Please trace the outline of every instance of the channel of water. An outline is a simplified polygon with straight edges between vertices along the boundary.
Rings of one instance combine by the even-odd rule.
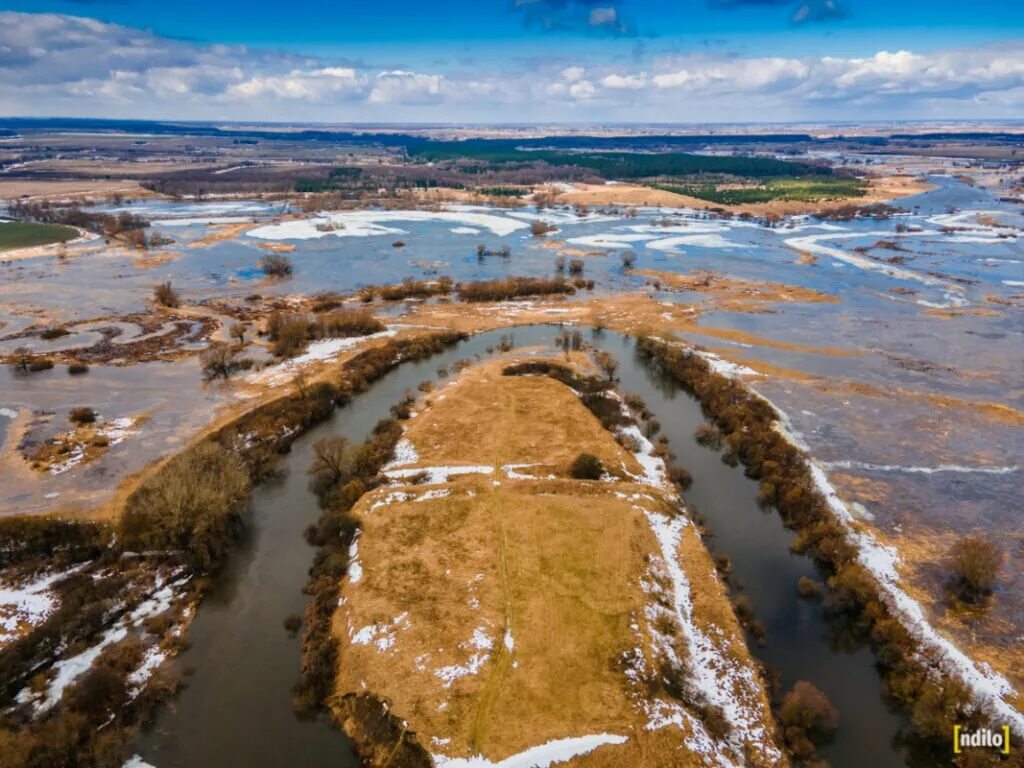
[[[509,330],[482,333],[425,361],[404,363],[321,424],[298,439],[282,462],[280,477],[256,487],[246,532],[200,607],[189,631],[189,647],[171,663],[188,673],[186,686],[158,715],[155,723],[138,737],[137,752],[158,768],[211,768],[227,765],[267,768],[296,764],[309,768],[346,768],[359,764],[345,736],[326,716],[309,721],[295,717],[289,695],[300,670],[300,642],[287,634],[282,624],[286,615],[303,612],[308,598],[301,592],[314,554],[303,538],[303,530],[320,516],[316,498],[309,490],[306,473],[314,441],[337,433],[361,442],[391,405],[425,379],[437,380],[437,369],[484,352]],[[617,356],[622,390],[640,394],[658,419],[678,459],[695,477],[686,498],[706,519],[714,552],[732,558],[735,577],[741,582],[768,634],[765,648],[750,642],[754,654],[780,673],[784,688],[806,679],[825,692],[841,714],[839,733],[821,753],[834,768],[901,768],[908,758],[894,740],[905,719],[886,706],[871,651],[866,647],[844,648],[835,643],[819,603],[799,599],[796,589],[800,576],[818,578],[810,559],[789,553],[793,534],[784,528],[776,512],[762,510],[756,503],[757,483],[693,440],[694,430],[704,420],[698,403],[636,358],[631,339],[609,331],[591,334],[592,344]],[[554,326],[526,326],[513,330],[517,347],[551,344],[559,329]]]

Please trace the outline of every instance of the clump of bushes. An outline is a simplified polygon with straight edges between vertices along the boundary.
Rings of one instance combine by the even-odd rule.
[[[303,314],[294,314],[288,315],[275,312],[268,319],[267,330],[274,354],[280,357],[291,357],[303,351],[310,340],[368,335],[386,330],[384,324],[369,312],[362,309],[336,309],[322,313],[311,319]]]
[[[153,289],[153,297],[155,302],[160,305],[171,308],[176,308],[180,306],[180,298],[178,293],[173,287],[171,282],[167,281],[156,285]]]
[[[235,372],[252,366],[252,360],[238,358],[234,350],[227,344],[214,344],[200,354],[200,364],[205,380],[210,381],[220,378],[227,379]]]
[[[457,289],[459,298],[464,301],[474,302],[487,301],[501,301],[526,296],[562,294],[573,294],[576,290],[562,279],[548,279],[525,277],[511,277],[509,278],[460,284]]]
[[[453,290],[454,282],[450,277],[442,276],[435,281],[416,281],[408,277],[398,284],[367,288],[362,291],[361,296],[365,302],[372,301],[375,295],[386,301],[398,301],[413,298],[423,299],[440,295],[447,295]]]
[[[67,367],[67,371],[69,375],[81,375],[89,372],[89,368],[87,364],[80,362],[72,362]]]
[[[603,465],[597,457],[591,454],[585,452],[578,455],[573,461],[570,466],[569,471],[570,476],[576,479],[589,480],[596,480],[600,479],[604,471]]]
[[[824,743],[834,735],[839,723],[839,713],[822,692],[809,682],[799,680],[791,691],[787,693],[779,710],[779,719],[782,726],[787,749],[792,756],[800,760],[808,760],[814,756],[818,746]]]
[[[199,572],[215,569],[240,525],[242,511],[248,503],[251,491],[251,480],[246,465],[238,455],[225,449],[216,442],[207,441],[173,458],[162,471],[147,480],[129,497],[120,526],[120,536],[126,548],[140,551],[173,549],[182,550],[191,566]]]
[[[712,424],[702,424],[695,430],[695,440],[701,445],[717,450],[722,447],[723,440],[720,431]]]
[[[279,313],[272,313],[268,320],[268,334],[271,341],[273,354],[279,357],[292,357],[302,352],[307,345],[309,328],[309,322],[305,316],[299,315],[283,315]]]
[[[553,231],[557,231],[557,227],[553,224],[540,220],[536,220],[531,223],[530,228],[532,236],[537,237],[542,237]]]
[[[91,424],[96,421],[97,415],[95,411],[90,407],[73,407],[69,413],[69,421],[77,425]]]
[[[280,278],[289,277],[293,272],[293,265],[290,259],[285,255],[271,253],[263,256],[259,262],[260,267],[268,276]]]
[[[799,597],[807,599],[816,598],[821,596],[823,592],[824,586],[821,582],[802,575],[798,581],[797,589]]]
[[[347,337],[368,335],[385,331],[385,325],[371,313],[363,309],[336,309],[320,315],[314,320],[309,323],[307,335],[313,339]]]
[[[63,337],[69,335],[70,332],[65,328],[61,327],[48,327],[39,333],[40,338],[46,340],[51,340]]]
[[[949,555],[950,565],[953,575],[955,588],[960,597],[967,601],[974,601],[992,592],[997,577],[1003,563],[1004,552],[995,544],[973,535],[959,540],[951,549]]]

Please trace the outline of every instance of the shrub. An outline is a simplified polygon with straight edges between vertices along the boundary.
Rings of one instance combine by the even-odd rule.
[[[630,270],[634,265],[637,257],[635,252],[631,251],[626,251],[621,254],[622,265],[624,270]]]
[[[313,338],[332,338],[368,335],[386,330],[384,324],[371,313],[364,309],[338,309],[322,314],[308,326],[308,335]]]
[[[289,614],[284,620],[283,625],[287,632],[293,635],[298,632],[302,625],[302,616],[298,614]]]
[[[227,451],[216,443],[204,442],[172,459],[161,472],[148,479],[129,497],[120,526],[120,536],[126,548],[144,551],[151,550],[180,549],[184,551],[187,560],[198,571],[211,570],[218,564],[240,522],[240,513],[249,500],[252,485],[247,470],[239,455]]]
[[[833,735],[839,724],[839,713],[822,692],[809,682],[799,680],[784,698],[779,711],[779,719],[783,729],[787,746],[794,757],[802,760],[812,757],[816,749],[816,745],[823,743]]]
[[[17,371],[24,373],[29,372],[33,359],[33,355],[30,349],[24,346],[18,346],[12,352],[10,365]]]
[[[91,407],[74,407],[69,413],[69,420],[75,424],[93,424],[96,420],[97,414]]]
[[[40,334],[40,338],[46,340],[50,340],[69,335],[69,331],[62,327],[51,327],[43,330]]]
[[[33,358],[28,365],[28,371],[32,372],[36,372],[53,369],[54,363],[50,360],[46,358]]]
[[[214,344],[200,354],[200,363],[204,378],[209,381],[219,378],[227,379],[243,365],[236,357],[234,351],[226,344]]]
[[[176,308],[180,306],[180,298],[178,293],[174,290],[170,281],[168,281],[154,286],[153,291],[153,297],[157,304],[171,308]]]
[[[287,256],[272,253],[262,256],[259,262],[260,268],[269,276],[281,278],[290,276],[293,272],[293,266],[291,261]]]
[[[679,490],[684,492],[690,488],[693,482],[693,478],[690,472],[681,467],[671,467],[668,471],[668,479],[672,482],[679,488]]]
[[[953,546],[949,554],[951,567],[959,594],[966,600],[973,600],[991,592],[1003,563],[1004,553],[997,545],[974,536],[962,539]]]
[[[86,373],[90,370],[87,364],[80,362],[69,363],[67,367],[68,374],[73,375],[81,375]]]
[[[306,318],[300,315],[285,316],[275,313],[268,321],[269,334],[272,342],[272,352],[279,357],[291,357],[297,355],[305,349],[307,341],[309,324]]]
[[[701,445],[718,450],[722,447],[723,441],[721,433],[713,424],[702,424],[695,430],[695,440]]]
[[[534,220],[530,226],[531,234],[535,237],[540,237],[544,236],[550,232],[556,231],[557,227],[555,225],[539,220]]]
[[[570,466],[569,472],[570,476],[577,479],[594,480],[600,479],[604,471],[601,461],[594,455],[587,453],[581,453],[575,458]]]
[[[582,275],[584,271],[584,261],[581,259],[573,259],[569,261],[568,267],[570,275]]]
[[[458,286],[458,296],[464,301],[500,301],[524,296],[558,294],[571,294],[575,292],[573,287],[560,279],[546,279],[522,277],[511,278],[467,283]]]
[[[801,575],[798,581],[797,590],[800,597],[805,598],[817,598],[821,596],[823,592],[824,586],[821,582]]]

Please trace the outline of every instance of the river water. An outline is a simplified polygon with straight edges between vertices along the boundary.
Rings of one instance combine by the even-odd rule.
[[[301,437],[283,459],[281,476],[256,488],[247,532],[199,609],[189,631],[190,647],[171,663],[190,672],[185,689],[159,713],[154,725],[138,737],[138,754],[158,768],[202,768],[241,764],[253,768],[299,765],[309,768],[343,768],[359,764],[343,734],[326,717],[302,721],[291,712],[290,690],[298,675],[301,644],[282,627],[287,614],[302,613],[308,599],[301,593],[313,555],[301,533],[319,514],[316,498],[309,490],[305,471],[311,462],[311,444],[324,436],[340,434],[358,442],[403,394],[425,379],[437,379],[436,368],[484,353],[505,331],[478,335],[426,361],[403,364],[325,422]],[[756,484],[693,440],[693,432],[703,419],[698,403],[652,372],[633,355],[632,340],[609,331],[592,334],[594,346],[612,352],[620,360],[621,389],[641,394],[669,437],[680,464],[691,471],[695,481],[685,499],[706,517],[715,553],[731,556],[735,572],[767,630],[767,646],[751,650],[780,674],[785,688],[806,679],[824,691],[842,715],[839,733],[823,753],[834,768],[896,768],[907,763],[893,740],[903,721],[882,701],[880,683],[869,649],[840,650],[832,646],[819,603],[800,600],[795,589],[800,576],[816,577],[810,559],[789,553],[791,537],[775,513],[762,511],[755,502]],[[517,328],[513,334],[518,347],[550,344],[559,330],[552,325]]]

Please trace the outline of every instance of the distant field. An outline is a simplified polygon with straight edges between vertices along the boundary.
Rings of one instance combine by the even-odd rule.
[[[841,177],[824,176],[820,177],[784,178],[769,179],[757,185],[738,187],[734,185],[709,183],[657,185],[659,189],[722,204],[731,205],[768,202],[776,200],[803,202],[814,202],[831,199],[863,196],[867,190],[867,184],[860,179]]]
[[[72,240],[78,236],[78,232],[75,228],[62,225],[20,222],[0,223],[0,252],[22,248],[39,246]]]

